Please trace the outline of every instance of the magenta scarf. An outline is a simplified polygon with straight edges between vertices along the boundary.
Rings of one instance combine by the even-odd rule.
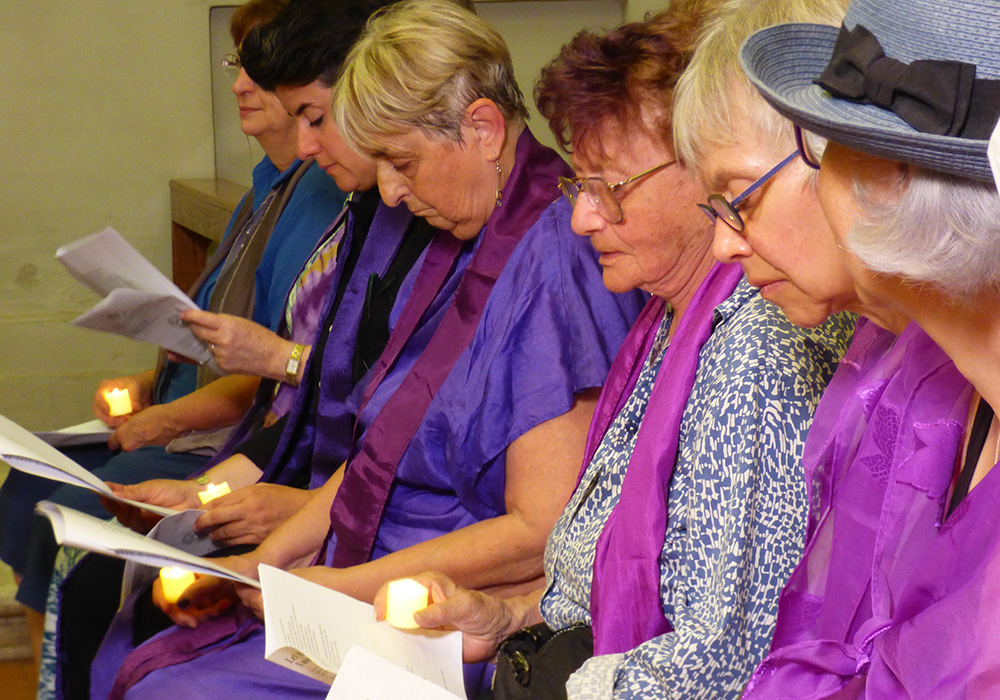
[[[680,423],[695,380],[701,348],[712,334],[715,307],[730,296],[743,275],[740,265],[715,264],[701,284],[675,332],[656,378],[622,487],[621,496],[598,539],[591,595],[591,609],[596,655],[624,652],[673,629],[662,612],[659,560],[666,531],[670,483],[677,454]],[[603,437],[633,391],[656,336],[666,303],[655,296],[647,305],[626,338],[612,366],[600,398],[588,436],[584,468],[590,463]]]
[[[441,322],[421,356],[365,432],[360,448],[350,462],[331,509],[331,527],[338,537],[331,565],[341,568],[364,563],[370,558],[378,527],[399,462],[421,424],[429,406],[454,365],[473,338],[491,290],[516,245],[558,195],[557,178],[570,172],[557,153],[538,143],[526,128],[517,142],[515,165],[504,188],[504,204],[496,208],[484,227],[478,247]],[[389,371],[448,276],[462,244],[450,236],[439,236],[431,243],[412,293],[365,390],[359,415]]]

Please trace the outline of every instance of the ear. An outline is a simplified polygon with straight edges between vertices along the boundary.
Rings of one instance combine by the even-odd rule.
[[[470,134],[479,146],[484,149],[487,160],[493,161],[499,158],[506,140],[506,123],[503,114],[494,102],[488,98],[478,98],[466,108],[463,123],[468,126]]]

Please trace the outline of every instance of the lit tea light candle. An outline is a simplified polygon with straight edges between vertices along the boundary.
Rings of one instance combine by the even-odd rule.
[[[211,483],[207,484],[206,488],[198,494],[203,505],[214,499],[227,494],[231,492],[227,482],[223,482],[217,485]]]
[[[411,579],[401,579],[390,582],[388,586],[386,609],[386,621],[392,626],[402,629],[412,629],[420,627],[413,618],[414,613],[427,607],[429,603],[429,592],[427,588],[418,582]]]
[[[196,579],[194,573],[178,567],[165,567],[160,570],[159,576],[162,586],[164,596],[168,603],[176,603],[183,593]]]
[[[128,389],[120,389],[117,388],[102,392],[109,408],[109,416],[114,417],[123,416],[132,413],[133,409]]]

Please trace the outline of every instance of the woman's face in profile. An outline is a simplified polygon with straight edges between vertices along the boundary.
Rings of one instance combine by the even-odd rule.
[[[236,95],[242,132],[249,136],[258,137],[269,132],[274,133],[290,132],[295,127],[292,118],[283,107],[275,94],[262,89],[249,77],[244,69],[240,68],[231,90]]]
[[[621,208],[622,220],[616,223],[608,220],[593,198],[583,191],[577,197],[571,222],[575,233],[588,237],[599,256],[605,286],[615,293],[638,288],[671,300],[707,255],[710,241],[707,220],[693,215],[702,190],[684,167],[675,162],[618,188],[612,193]],[[642,125],[626,128],[609,124],[586,140],[573,142],[572,163],[577,178],[595,177],[614,185],[676,159],[672,147],[651,134],[652,128]]]
[[[315,158],[317,165],[336,181],[339,188],[345,192],[368,190],[375,185],[375,165],[372,159],[355,151],[344,141],[334,121],[331,104],[333,90],[318,80],[303,86],[279,86],[276,91],[282,110],[294,120],[297,132],[297,152],[300,159]]]
[[[835,240],[852,277],[856,291],[862,306],[860,311],[880,325],[898,332],[908,319],[901,319],[895,310],[895,297],[903,287],[899,278],[870,270],[850,250],[848,244],[851,230],[863,215],[863,209],[855,193],[856,182],[862,184],[869,197],[890,201],[899,197],[898,184],[901,172],[900,166],[892,161],[857,152],[831,141],[824,152],[817,185],[818,200],[830,225]]]
[[[399,133],[380,136],[375,160],[377,165],[378,183],[383,200],[390,206],[405,204],[414,215],[425,219],[435,227],[451,232],[458,239],[469,240],[479,234],[493,210],[499,180],[495,164],[480,145],[475,130],[471,127],[462,126],[463,143],[459,143],[441,138],[431,138],[415,127]]]
[[[806,164],[799,157],[781,170],[739,205],[738,210],[744,222],[744,230],[738,233],[720,218],[716,222],[713,252],[720,262],[740,262],[749,283],[760,288],[761,296],[780,306],[790,320],[800,326],[811,327],[821,324],[831,315],[844,310],[858,310],[858,302],[852,278],[820,204]],[[721,194],[731,201],[779,162],[787,153],[776,154],[772,144],[767,142],[746,119],[737,128],[733,144],[710,144],[700,164],[701,177],[708,192]]]

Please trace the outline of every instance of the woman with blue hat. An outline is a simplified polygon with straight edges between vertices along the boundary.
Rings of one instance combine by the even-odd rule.
[[[817,194],[866,313],[909,322],[891,344],[875,333],[861,334],[823,398],[804,456],[811,508],[805,555],[782,595],[772,651],[750,679],[744,698],[984,698],[1000,694],[1000,628],[995,600],[1000,592],[1000,537],[994,524],[1000,493],[1000,425],[992,410],[1000,404],[1000,202],[988,149],[1000,112],[1000,4],[983,0],[960,0],[945,5],[927,1],[854,0],[841,28],[802,24],[779,25],[754,34],[742,48],[743,68],[767,101],[801,128],[830,140],[820,160],[811,151],[809,133],[800,139],[802,156],[818,169]]]

